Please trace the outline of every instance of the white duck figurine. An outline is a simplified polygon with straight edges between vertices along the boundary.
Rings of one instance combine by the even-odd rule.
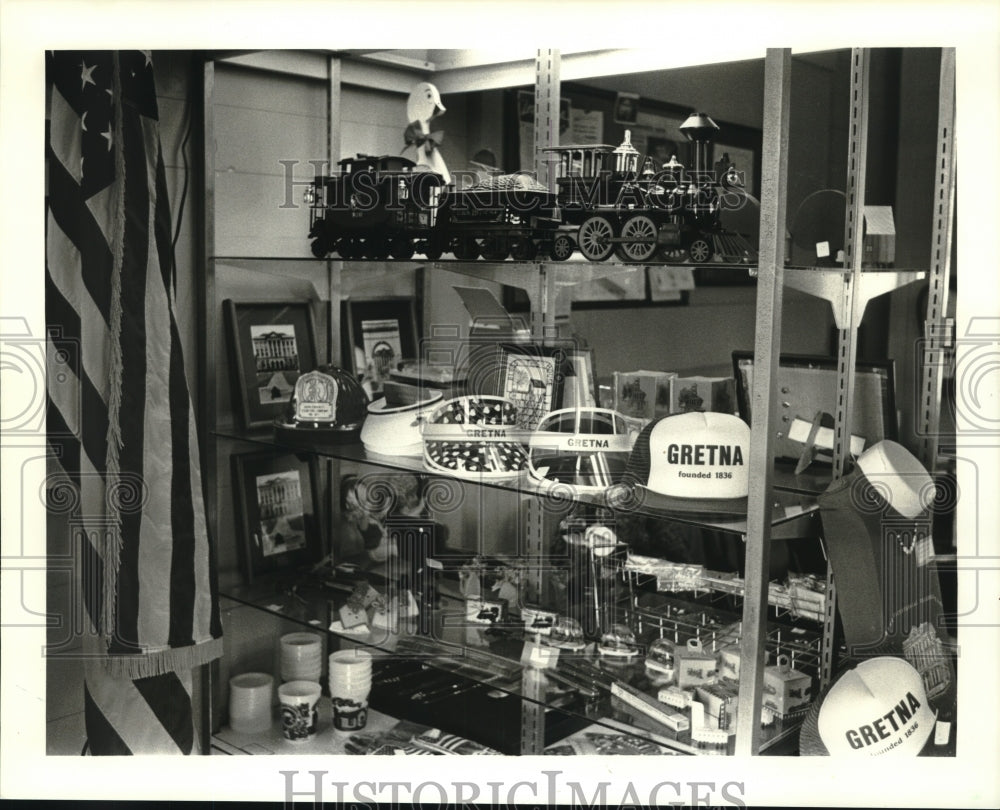
[[[415,86],[408,97],[407,106],[407,114],[409,122],[404,134],[406,145],[402,154],[415,162],[417,166],[422,166],[441,175],[447,185],[451,181],[451,176],[437,146],[443,139],[443,131],[431,132],[430,125],[432,120],[446,111],[441,101],[439,92],[433,84],[422,82]]]

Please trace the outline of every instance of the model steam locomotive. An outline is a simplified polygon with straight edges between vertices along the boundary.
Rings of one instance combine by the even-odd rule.
[[[732,164],[707,168],[707,147],[718,127],[707,115],[692,114],[680,129],[695,145],[695,168],[687,171],[673,156],[669,163],[657,166],[651,157],[641,160],[626,130],[624,143],[617,147],[602,144],[568,145],[546,149],[555,172],[554,193],[526,173],[488,177],[463,190],[445,184],[441,175],[419,169],[411,160],[398,156],[359,156],[339,161],[339,173],[318,176],[305,193],[311,210],[309,235],[315,257],[334,255],[344,259],[409,259],[418,253],[435,262],[448,252],[460,261],[548,258],[559,262],[568,259],[576,249],[588,260],[598,262],[615,255],[621,261],[755,262],[757,253],[744,236],[724,229],[720,214],[747,204],[740,174]]]

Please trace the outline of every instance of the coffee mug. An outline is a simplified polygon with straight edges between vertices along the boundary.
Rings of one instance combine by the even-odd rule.
[[[278,689],[283,736],[290,741],[303,741],[315,735],[318,727],[318,703],[321,693],[321,685],[312,681],[291,681],[281,685]]]

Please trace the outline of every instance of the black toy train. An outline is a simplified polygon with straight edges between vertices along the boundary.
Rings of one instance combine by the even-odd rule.
[[[318,176],[305,195],[311,210],[312,252],[318,257],[334,255],[344,259],[409,259],[419,253],[434,262],[447,253],[462,261],[546,258],[565,261],[577,250],[589,261],[602,261],[614,255],[621,261],[755,262],[758,254],[745,237],[722,227],[721,213],[744,206],[748,199],[735,166],[718,164],[710,171],[704,156],[717,126],[704,114],[692,114],[680,129],[695,145],[695,168],[689,172],[674,159],[658,167],[649,156],[641,162],[627,131],[620,147],[598,144],[558,146],[545,150],[555,167],[555,193],[524,173],[488,177],[461,191],[445,184],[442,177],[398,156],[359,156],[339,161],[340,173]]]

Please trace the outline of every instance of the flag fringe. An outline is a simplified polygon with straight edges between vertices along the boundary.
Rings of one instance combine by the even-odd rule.
[[[114,527],[106,543],[102,556],[104,565],[104,585],[102,615],[103,632],[108,633],[115,627],[118,577],[123,541],[119,503],[120,450],[122,446],[120,420],[123,372],[123,362],[121,349],[122,309],[122,273],[124,261],[125,205],[124,194],[125,172],[125,158],[123,144],[123,111],[121,105],[121,80],[118,53],[114,52],[113,61],[113,78],[115,158],[115,176],[113,205],[115,217],[111,242],[113,261],[111,284],[109,382],[107,452],[105,502]]]
[[[162,675],[173,672],[187,671],[220,658],[223,654],[223,639],[219,638],[188,646],[134,655],[107,655],[104,660],[104,668],[109,675],[116,678],[136,679]]]

